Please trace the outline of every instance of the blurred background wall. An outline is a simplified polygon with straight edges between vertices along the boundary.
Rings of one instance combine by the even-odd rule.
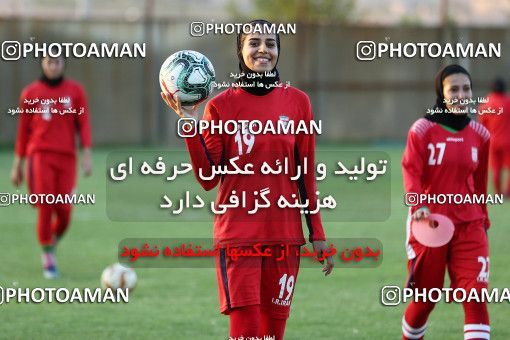
[[[510,1],[441,1],[303,0],[269,1],[253,0],[167,1],[159,0],[102,2],[95,0],[58,1],[54,0],[0,1],[0,41],[13,40],[24,42],[119,42],[147,42],[147,56],[142,59],[105,59],[85,58],[68,60],[66,75],[82,82],[88,94],[95,145],[108,144],[178,145],[175,133],[176,116],[165,107],[160,98],[158,77],[160,65],[171,54],[184,48],[202,52],[214,63],[218,81],[229,81],[229,74],[237,71],[235,35],[211,35],[196,37],[190,36],[190,23],[194,21],[233,23],[259,18],[297,24],[297,35],[282,35],[281,52],[278,67],[282,79],[310,94],[316,118],[323,121],[323,134],[318,140],[325,142],[350,141],[374,142],[403,140],[411,123],[433,104],[435,97],[433,84],[435,72],[445,63],[456,62],[466,67],[472,73],[475,97],[488,93],[490,83],[497,75],[509,80],[510,62]],[[369,62],[358,61],[355,56],[356,43],[362,39],[378,42],[465,42],[502,43],[502,57],[498,59],[392,59],[385,57]],[[11,145],[15,139],[17,119],[6,112],[17,105],[21,89],[41,74],[39,60],[0,61],[0,145]]]

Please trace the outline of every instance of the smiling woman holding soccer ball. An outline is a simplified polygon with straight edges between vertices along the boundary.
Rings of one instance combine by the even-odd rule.
[[[472,82],[469,73],[460,65],[449,65],[440,70],[436,77],[436,99],[435,112],[417,120],[410,129],[402,162],[405,189],[406,193],[426,194],[430,196],[441,194],[487,195],[487,181],[489,133],[482,125],[470,119],[467,113],[468,107],[466,103],[472,96]],[[467,295],[473,288],[479,293],[488,286],[489,266],[487,230],[490,224],[486,204],[463,202],[457,205],[450,201],[440,205],[433,201],[428,201],[434,204],[411,206],[407,228],[407,249],[409,274],[407,288],[421,289],[443,288],[445,272],[447,267],[453,289],[464,289]],[[427,319],[435,304],[429,301],[412,302],[407,306],[402,322],[403,339],[423,339],[427,326]],[[465,317],[464,339],[490,339],[489,318],[486,303],[464,301],[463,305]],[[445,215],[455,227],[451,240],[445,239],[442,246],[431,246],[426,239],[419,240],[420,231],[419,226],[423,226],[423,230],[433,232],[429,228],[437,227],[437,238],[443,238],[443,227],[419,223],[432,217],[431,213]]]
[[[299,268],[299,249],[305,242],[301,225],[301,215],[297,209],[281,209],[276,206],[270,207],[248,216],[243,208],[230,209],[224,214],[214,216],[214,240],[221,248],[220,257],[216,259],[217,277],[221,312],[230,316],[230,337],[274,336],[282,340]],[[312,210],[317,201],[315,177],[313,170],[296,181],[291,180],[289,175],[264,176],[260,175],[217,175],[207,182],[198,176],[198,168],[207,176],[212,173],[212,165],[229,164],[228,160],[238,156],[240,169],[247,163],[253,164],[255,169],[266,161],[270,164],[288,157],[290,168],[294,169],[306,159],[308,169],[314,169],[315,142],[313,135],[300,134],[290,135],[249,134],[246,130],[240,135],[214,134],[207,130],[202,134],[185,139],[197,179],[207,191],[220,184],[215,204],[228,202],[231,192],[262,192],[266,187],[272,191],[266,195],[270,202],[276,202],[280,194],[287,196],[293,194],[310,201]],[[217,122],[231,120],[272,121],[276,127],[279,120],[286,119],[308,122],[313,119],[309,98],[306,94],[292,87],[272,86],[280,82],[276,67],[280,52],[279,34],[268,34],[263,29],[247,34],[239,34],[237,38],[237,53],[241,75],[240,82],[245,87],[232,87],[221,93],[208,102],[202,119]],[[284,243],[290,250],[282,261],[276,261],[277,256],[265,257],[241,257],[234,261],[225,255],[225,247],[252,248],[256,244],[276,255]],[[326,251],[327,247],[319,213],[306,216],[310,242],[319,255]],[[182,107],[178,97],[162,91],[162,99],[181,117],[198,118],[197,105],[192,108]],[[263,28],[272,25],[265,20],[256,20],[249,23],[252,27]],[[328,256],[323,271],[328,276],[334,267],[332,258]]]

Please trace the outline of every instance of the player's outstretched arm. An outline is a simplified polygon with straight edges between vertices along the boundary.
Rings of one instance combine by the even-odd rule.
[[[81,165],[84,176],[87,177],[91,175],[92,173],[92,162],[91,149],[89,148],[84,148],[82,152],[82,156]]]
[[[197,111],[199,104],[195,105],[190,108],[182,106],[178,95],[176,99],[171,95],[165,92],[161,92],[161,96],[167,105],[169,107],[181,118],[191,118],[198,119],[198,115]]]
[[[79,107],[81,107],[82,113],[78,115],[75,115],[76,123],[78,127],[82,150],[81,159],[81,168],[85,177],[91,176],[92,172],[92,162],[91,151],[92,143],[91,130],[89,109],[87,97],[86,93],[84,89],[80,84],[77,88],[78,92],[77,98],[78,96]]]
[[[312,241],[314,252],[316,252],[319,258],[323,256],[323,252],[329,252],[329,248],[326,242],[327,241],[320,240]],[[322,272],[324,272],[326,276],[330,274],[332,272],[334,265],[333,257],[332,256],[328,256],[327,258],[326,256],[326,265],[323,267]],[[321,260],[321,264],[325,263]]]
[[[12,168],[11,171],[11,182],[12,182],[14,186],[19,187],[23,180],[23,160],[20,156],[16,155],[15,155]]]
[[[23,179],[23,165],[27,150],[27,146],[29,141],[30,135],[30,127],[32,118],[32,114],[25,114],[27,113],[19,115],[18,129],[15,143],[14,158],[13,165],[11,171],[11,181],[17,188],[22,183]],[[25,88],[22,92],[19,101],[19,105],[23,110],[25,113],[29,106],[25,99],[30,97],[27,92],[29,91]]]
[[[487,140],[482,146],[479,152],[479,163],[473,175],[474,179],[475,189],[475,193],[479,195],[487,195],[488,185],[488,169],[489,159],[490,139]],[[490,220],[488,215],[487,204],[481,204],[482,210],[485,216],[485,227],[487,230],[490,226]]]
[[[202,134],[196,133],[190,138],[185,138],[185,142],[188,149],[196,179],[203,188],[208,191],[212,189],[219,183],[220,175],[213,175],[211,180],[211,174],[213,174],[213,167],[219,164],[221,159],[223,150],[222,139],[218,134],[211,134],[206,131]],[[178,97],[175,98],[171,95],[165,92],[161,92],[161,97],[170,108],[181,118],[193,118],[196,122],[198,119],[198,115],[197,111],[199,104],[192,107],[183,107]],[[203,119],[208,120],[217,119],[217,113],[212,107],[212,105],[207,105],[205,110]],[[205,180],[199,173],[205,174]]]

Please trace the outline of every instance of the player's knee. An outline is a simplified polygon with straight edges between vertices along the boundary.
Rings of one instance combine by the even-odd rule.
[[[71,205],[59,205],[56,210],[58,219],[60,220],[60,223],[68,225],[66,224],[68,224],[70,220],[71,210]]]
[[[419,302],[417,303],[416,304],[416,309],[420,310],[425,313],[429,313],[435,308],[436,304],[437,303],[429,302],[422,302],[424,303]]]
[[[411,325],[415,327],[422,326],[427,320],[429,315],[435,307],[435,303],[429,302],[416,302],[412,301],[406,309],[405,314],[405,320]]]

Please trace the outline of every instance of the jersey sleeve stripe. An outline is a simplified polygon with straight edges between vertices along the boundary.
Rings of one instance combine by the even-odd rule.
[[[477,122],[472,120],[470,123],[470,127],[479,135],[483,138],[484,142],[485,142],[490,139],[490,134],[488,130],[481,124]]]
[[[421,137],[435,124],[424,118],[420,118],[412,125],[411,130],[417,134]]]
[[[227,303],[228,310],[229,309],[231,309],[231,305],[230,294],[228,286],[228,280],[226,264],[226,254],[225,256],[226,249],[221,247],[220,252],[220,264],[222,279],[223,286]]]
[[[213,166],[215,165],[211,155],[208,149],[207,148],[205,141],[202,135],[199,136],[201,144],[204,149],[206,156],[211,166]]]

